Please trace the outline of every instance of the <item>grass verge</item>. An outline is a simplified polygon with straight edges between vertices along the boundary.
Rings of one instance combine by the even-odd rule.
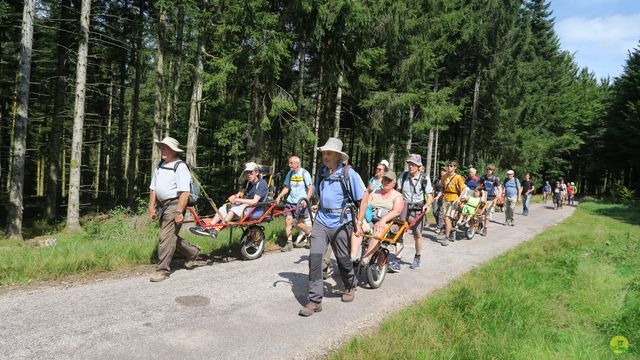
[[[562,223],[547,230],[514,250],[463,276],[446,288],[390,317],[374,333],[354,338],[329,357],[333,359],[560,359],[640,359],[640,254],[640,207],[599,203],[584,203],[579,206],[574,215]],[[608,346],[611,338],[619,335],[626,337],[630,344],[627,352],[618,356]]]
[[[46,237],[56,238],[56,245],[48,247],[35,247],[21,241],[7,240],[0,240],[0,285],[19,285],[38,281],[57,280],[70,276],[87,275],[104,272],[124,270],[136,265],[155,263],[158,238],[157,223],[149,223],[144,215],[138,216],[118,210],[100,220],[96,218],[84,222],[82,231],[74,234],[59,232]],[[184,237],[190,242],[201,248],[201,254],[210,254],[214,256],[239,256],[238,245],[242,231],[234,228],[232,240],[229,244],[229,230],[225,230],[214,240],[185,232]],[[278,218],[264,225],[267,242],[272,243],[284,238],[284,219]],[[190,228],[194,224],[185,224],[183,228]]]

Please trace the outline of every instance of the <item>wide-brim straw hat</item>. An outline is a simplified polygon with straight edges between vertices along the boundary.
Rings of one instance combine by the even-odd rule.
[[[154,142],[158,147],[161,143],[167,146],[172,150],[176,152],[183,152],[183,150],[179,148],[180,144],[177,140],[171,137],[165,137],[162,141],[154,140]]]
[[[339,153],[343,162],[349,159],[348,155],[342,151],[343,144],[341,140],[337,138],[332,137],[331,136],[323,146],[317,148],[317,150],[321,152],[330,151],[334,152]]]

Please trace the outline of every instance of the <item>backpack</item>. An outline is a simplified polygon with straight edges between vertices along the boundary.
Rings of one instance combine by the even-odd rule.
[[[175,167],[169,167],[163,166],[165,160],[161,160],[157,167],[158,169],[171,170],[175,173],[177,169],[180,164],[185,164],[191,176],[189,196],[187,206],[194,206],[197,202],[199,198],[202,191],[202,185],[193,171],[193,167],[189,164],[181,160],[176,161]]]
[[[481,178],[481,180],[484,184],[485,190],[486,190],[488,195],[491,196],[496,196],[496,190],[495,188],[496,184],[499,180],[499,178],[495,175],[490,179],[485,175]]]
[[[303,168],[303,171],[302,176],[305,189],[306,192],[308,186],[312,184],[307,184],[304,176],[306,172],[307,173],[310,175],[310,174],[307,170]],[[293,170],[289,170],[286,177],[289,177],[290,180],[293,173]],[[315,189],[312,189],[312,196],[313,198],[313,193]]]
[[[343,166],[342,172],[339,176],[339,180],[342,188],[343,194],[346,194],[347,200],[347,204],[355,205],[356,211],[359,207],[359,201],[355,201],[351,187],[349,175],[351,168],[349,164]],[[324,180],[322,174],[326,166],[323,166],[320,170],[320,174],[316,176],[315,187],[318,199],[320,206],[321,198],[321,194],[320,185]]]
[[[428,180],[427,176],[423,173],[420,173],[419,179],[420,181],[421,188],[426,194],[426,190],[428,185]],[[401,176],[400,187],[400,193],[404,192],[403,191],[404,184],[406,181],[408,177],[408,172],[405,171]],[[413,183],[410,183],[414,190],[415,190],[415,187],[413,187]]]

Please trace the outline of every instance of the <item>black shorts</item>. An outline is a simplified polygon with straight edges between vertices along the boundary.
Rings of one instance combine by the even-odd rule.
[[[307,208],[297,207],[297,204],[290,203],[286,202],[285,205],[284,210],[287,210],[294,209],[294,210],[290,212],[285,216],[291,216],[296,219],[301,220],[307,219],[308,217],[308,212]]]

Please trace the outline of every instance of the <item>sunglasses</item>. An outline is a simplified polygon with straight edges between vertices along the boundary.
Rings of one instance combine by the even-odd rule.
[[[376,171],[383,171],[386,169],[382,168],[377,168]]]

